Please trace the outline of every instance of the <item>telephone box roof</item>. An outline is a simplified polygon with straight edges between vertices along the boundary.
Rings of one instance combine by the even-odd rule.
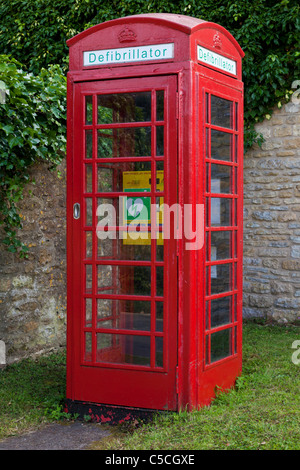
[[[188,35],[191,35],[200,29],[208,29],[212,28],[221,31],[234,45],[242,58],[245,54],[236,40],[225,28],[218,24],[189,16],[185,15],[180,15],[169,13],[150,13],[148,14],[142,14],[129,16],[111,20],[95,25],[67,40],[67,44],[69,47],[74,45],[79,41],[94,33],[113,26],[138,23],[152,23],[159,26],[163,26],[180,31]]]

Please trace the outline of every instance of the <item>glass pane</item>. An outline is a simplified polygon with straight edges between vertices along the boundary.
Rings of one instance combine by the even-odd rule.
[[[211,200],[211,226],[230,226],[231,224],[231,201],[230,199],[222,198],[216,198],[212,197]]]
[[[85,270],[86,288],[86,293],[91,293],[92,291],[92,265],[85,265]]]
[[[134,295],[151,296],[151,266],[122,266],[98,265],[98,292],[103,293],[109,289],[113,294],[124,295]]]
[[[206,131],[206,135],[205,133],[206,137],[206,158],[210,158],[210,141],[209,137],[210,131],[207,127]]]
[[[231,322],[231,297],[222,297],[224,298],[220,298],[211,300],[211,328],[212,328],[226,324]]]
[[[231,193],[231,179],[232,169],[230,166],[214,164],[211,164],[211,193]]]
[[[151,302],[147,301],[118,300],[106,299],[97,299],[97,328],[113,328],[135,330],[150,331],[151,327]]]
[[[109,334],[101,333],[97,333],[97,361],[112,363],[128,364],[150,366],[150,336],[128,335]]]
[[[211,94],[211,124],[218,126],[233,129],[233,102],[227,100]]]
[[[86,243],[86,257],[87,259],[91,259],[92,258],[93,248],[93,236],[92,231],[87,231],[86,233],[85,231]]]
[[[123,163],[119,162],[105,163],[99,163],[97,167],[98,187],[98,192],[110,192],[147,191],[151,191],[151,162],[129,162]]]
[[[206,165],[206,175],[205,182],[206,188],[206,192],[210,192],[210,172],[209,174],[210,165],[208,162]],[[213,186],[212,187],[213,189]]]
[[[205,97],[206,109],[206,114],[205,112],[206,119],[205,117],[206,123],[207,123],[211,122],[209,120],[209,94],[207,93],[205,93]]]
[[[100,234],[101,227],[115,227],[119,225],[119,220],[120,216],[119,212],[120,206],[118,197],[112,198],[106,197],[102,197],[97,199],[97,208],[96,212],[97,218],[97,234],[98,238],[102,238],[101,232]]]
[[[164,126],[157,126],[156,129],[156,155],[159,156],[163,156],[164,154]]]
[[[164,90],[158,90],[160,91],[156,91],[156,120],[159,121],[163,121],[164,119]]]
[[[90,332],[86,332],[85,335],[85,351],[84,360],[87,361],[91,361],[92,359],[92,333]]]
[[[205,339],[205,363],[208,364],[209,364],[210,360],[209,355],[209,349],[210,337],[208,334]]]
[[[91,198],[85,198],[86,207],[85,218],[85,225],[88,226],[92,226],[93,224],[93,199]]]
[[[126,235],[124,239],[121,232],[103,232],[101,236],[103,237],[106,235],[111,236],[111,238],[106,238],[98,239],[98,258],[106,257],[107,258],[117,260],[130,260],[151,261],[151,232],[136,232],[141,235],[140,238],[132,239]]]
[[[209,268],[211,268],[211,295],[216,294],[224,292],[231,290],[231,264],[223,264],[221,265],[213,265]]]
[[[85,149],[86,153],[85,157],[86,159],[90,159],[93,158],[93,131],[91,130],[87,130],[85,133]]]
[[[155,345],[156,349],[155,356],[155,366],[158,367],[163,367],[163,338],[161,337],[156,337],[155,340]]]
[[[92,325],[92,299],[90,298],[86,298],[85,301],[85,326],[87,327],[91,327]]]
[[[231,349],[231,329],[227,329],[225,330],[219,331],[215,333],[211,334],[211,363],[221,359],[231,355],[232,354]]]
[[[209,318],[210,320],[210,301],[207,301],[205,307],[205,328],[208,330],[210,327]]]
[[[212,129],[211,130],[211,158],[221,160],[227,161],[231,161],[231,138],[232,138],[231,134]]]
[[[98,95],[97,99],[98,101],[98,124],[120,123],[129,122],[134,122],[151,121],[151,92],[140,92],[136,93],[125,93],[105,95]]]
[[[89,164],[90,165],[85,165],[85,176],[86,174],[85,183],[85,191],[89,193],[93,192],[93,166]]]
[[[159,238],[157,239],[156,252],[156,260],[159,261],[164,261],[164,247],[162,238],[159,234]]]
[[[162,302],[156,302],[156,331],[163,332],[163,313],[164,303]]]
[[[93,121],[93,98],[91,95],[85,97],[85,117],[86,115],[85,124],[88,125],[92,125]]]
[[[112,129],[98,130],[98,158],[109,158],[136,157],[151,156],[151,126],[147,127],[140,127],[116,129]]]
[[[157,161],[156,164],[156,190],[157,192],[161,192],[164,191],[164,162],[162,161]]]
[[[157,267],[156,270],[156,295],[159,296],[163,296],[164,294],[164,285],[163,287],[164,281],[164,268],[162,267]]]
[[[216,232],[211,232],[211,261],[213,261],[231,258],[231,232],[227,231],[218,231]]]

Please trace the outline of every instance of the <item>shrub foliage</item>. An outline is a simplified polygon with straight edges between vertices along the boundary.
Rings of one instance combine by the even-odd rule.
[[[2,241],[12,253],[18,250],[23,256],[26,252],[26,248],[16,236],[16,229],[21,227],[21,220],[16,205],[22,197],[24,187],[29,179],[29,168],[38,160],[48,161],[51,168],[59,163],[65,154],[66,140],[65,134],[66,120],[65,114],[66,104],[66,79],[58,65],[44,69],[36,76],[23,70],[18,62],[4,55],[0,55],[0,66],[1,80],[5,87],[6,92],[5,103],[0,104],[0,222],[4,227],[5,236]]]

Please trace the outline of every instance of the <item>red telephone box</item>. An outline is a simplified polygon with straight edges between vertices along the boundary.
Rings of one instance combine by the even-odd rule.
[[[230,389],[241,370],[242,352],[242,189],[243,129],[243,84],[241,80],[241,61],[244,52],[228,31],[216,24],[185,16],[169,14],[147,14],[121,18],[94,26],[69,40],[70,68],[68,75],[68,244],[67,408],[71,411],[84,410],[98,420],[107,421],[126,419],[133,414],[156,410],[194,409],[210,403],[217,389]]]

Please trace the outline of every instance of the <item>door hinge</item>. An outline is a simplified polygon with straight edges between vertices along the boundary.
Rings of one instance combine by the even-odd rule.
[[[179,117],[179,94],[180,93],[176,92],[176,119],[180,118]]]
[[[178,371],[178,367],[177,365],[175,370],[176,378],[176,394],[180,393],[179,392],[179,380]]]

